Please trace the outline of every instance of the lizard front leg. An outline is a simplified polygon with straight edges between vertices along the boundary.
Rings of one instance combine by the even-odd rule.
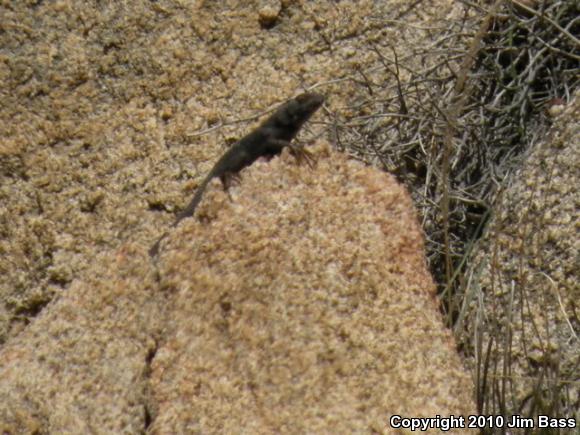
[[[284,147],[288,147],[290,152],[295,158],[298,163],[306,162],[311,169],[315,166],[316,161],[312,153],[303,147],[284,140],[278,139],[270,139],[270,142],[280,148],[280,152]]]
[[[303,164],[301,163],[305,161],[312,170],[316,164],[316,160],[313,154],[303,146],[296,145],[292,143],[289,147],[290,152],[296,159],[299,164]]]

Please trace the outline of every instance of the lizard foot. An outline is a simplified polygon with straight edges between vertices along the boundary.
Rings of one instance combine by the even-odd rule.
[[[306,162],[312,170],[316,164],[316,159],[312,153],[302,146],[293,145],[293,144],[288,147],[290,152],[296,159],[299,165],[303,163],[301,162]]]
[[[221,176],[220,177],[223,187],[226,191],[232,186],[235,184],[240,184],[241,182],[241,176],[237,173],[230,172],[226,172]]]

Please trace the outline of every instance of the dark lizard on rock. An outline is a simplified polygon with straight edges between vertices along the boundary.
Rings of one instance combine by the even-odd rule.
[[[296,157],[309,159],[308,153],[303,149],[291,144],[293,140],[303,125],[320,107],[325,99],[320,95],[315,93],[304,93],[288,101],[280,107],[268,118],[254,130],[233,145],[218,161],[200,185],[187,207],[178,214],[171,227],[175,227],[182,219],[193,216],[196,208],[200,202],[207,186],[213,178],[219,177],[226,189],[230,180],[234,177],[244,168],[250,165],[261,157],[270,157],[280,154],[283,148],[288,146]],[[152,257],[157,255],[161,241],[167,236],[166,232],[151,248],[149,253]]]

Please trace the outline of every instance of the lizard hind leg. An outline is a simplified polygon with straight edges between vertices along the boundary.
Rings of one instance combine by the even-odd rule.
[[[316,164],[316,160],[313,154],[309,151],[303,146],[291,144],[289,148],[290,153],[294,156],[299,165],[303,163],[305,161],[312,170]]]
[[[225,191],[226,190],[227,191],[231,186],[240,184],[241,182],[241,176],[237,173],[230,172],[226,172],[219,177]]]
[[[229,188],[235,184],[235,185],[239,185],[241,182],[241,177],[239,173],[231,172],[226,172],[219,177],[222,183],[224,191],[226,191],[231,202],[233,199],[229,191]]]

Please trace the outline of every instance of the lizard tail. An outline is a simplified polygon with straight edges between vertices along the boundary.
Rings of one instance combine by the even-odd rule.
[[[175,221],[172,226],[176,226],[182,219],[193,216],[196,208],[200,202],[203,196],[204,191],[210,182],[214,177],[214,173],[210,173],[204,180],[198,188],[194,196],[190,202],[177,216]]]
[[[159,251],[160,244],[163,239],[167,236],[167,233],[165,233],[153,244],[149,250],[149,256],[153,258],[156,257]]]
[[[204,192],[207,186],[214,176],[211,172],[204,180],[198,188],[193,198],[190,202],[185,209],[184,209],[177,215],[176,219],[172,225],[174,228],[182,219],[193,216],[195,210],[197,206],[201,200]],[[156,257],[159,251],[160,244],[163,239],[169,234],[167,232],[160,237],[150,249],[148,254],[152,257]]]

